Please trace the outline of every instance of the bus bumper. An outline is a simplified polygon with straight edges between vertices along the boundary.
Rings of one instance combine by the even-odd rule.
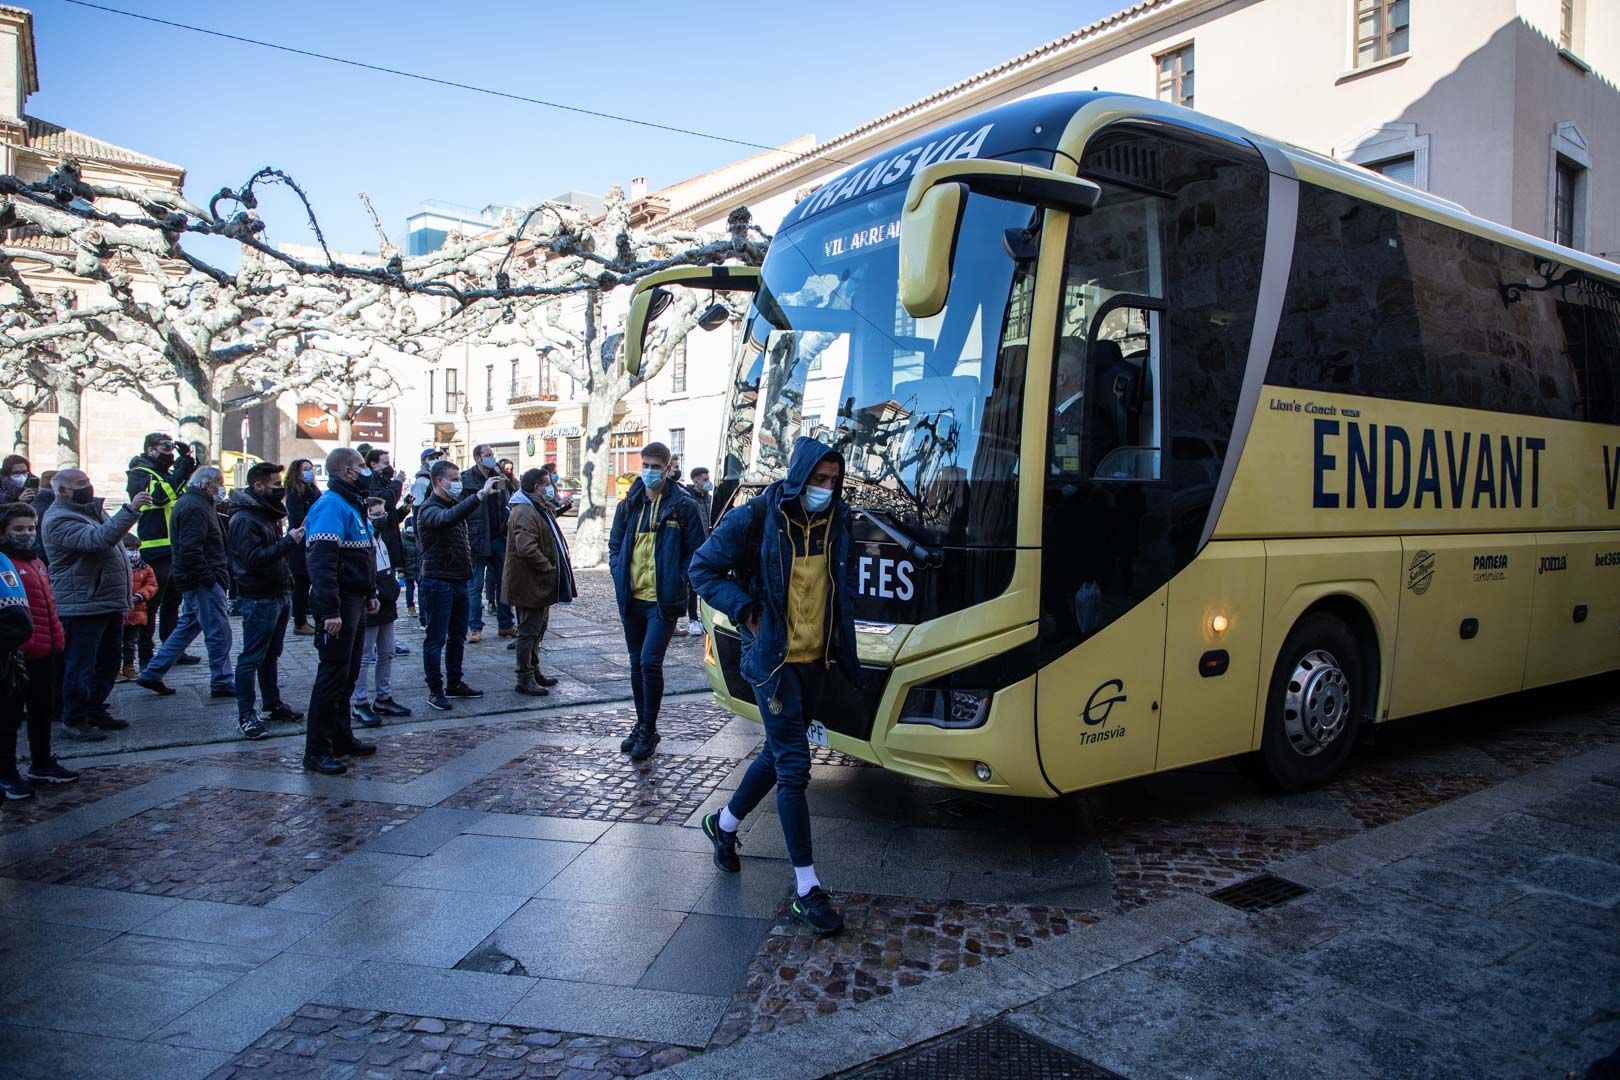
[[[970,791],[1028,797],[1056,797],[1059,793],[1046,781],[1038,758],[1035,725],[1035,676],[1031,676],[995,692],[984,724],[970,729],[947,729],[928,724],[899,722],[902,702],[911,687],[937,674],[970,664],[1017,644],[999,636],[891,668],[864,668],[867,685],[861,697],[822,711],[830,749],[904,775]],[[737,673],[740,640],[730,631],[710,627],[704,641],[704,672],[718,704],[735,715],[758,723],[762,720],[750,688]],[[988,767],[989,779],[981,779],[980,766]]]

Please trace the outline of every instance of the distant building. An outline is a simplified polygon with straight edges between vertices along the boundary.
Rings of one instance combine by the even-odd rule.
[[[440,249],[450,233],[471,236],[486,232],[498,225],[504,215],[522,213],[519,207],[491,203],[480,209],[434,199],[424,200],[406,219],[406,230],[402,249],[405,256],[424,255]],[[604,207],[600,196],[568,190],[547,200],[574,206],[591,214],[600,214]]]

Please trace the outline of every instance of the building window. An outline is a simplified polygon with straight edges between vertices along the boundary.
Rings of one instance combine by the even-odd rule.
[[[1556,243],[1583,251],[1589,243],[1591,155],[1588,139],[1572,121],[1557,124],[1551,138],[1548,183],[1547,235]]]
[[[518,396],[519,390],[519,369],[520,361],[517,357],[510,360],[510,386],[508,400],[510,401]]]
[[[1577,247],[1576,195],[1582,169],[1567,159],[1558,157],[1555,167],[1553,240],[1558,244],[1569,247]]]
[[[1582,23],[1584,0],[1560,0],[1559,44],[1562,49],[1572,52],[1578,52],[1581,43],[1579,31]]]
[[[548,399],[555,396],[552,369],[546,354],[542,353],[538,359],[538,391],[541,397]]]
[[[1355,43],[1355,66],[1360,68],[1407,53],[1409,49],[1409,18],[1410,0],[1356,0]]]
[[[494,364],[486,365],[486,390],[485,411],[493,411],[493,404],[494,396],[493,392],[494,382]]]
[[[1157,72],[1157,95],[1159,99],[1190,108],[1194,107],[1194,46],[1190,44],[1156,56]]]
[[[450,368],[445,370],[445,411],[449,413],[458,413],[462,411],[462,396],[459,390],[459,369]]]
[[[670,431],[670,447],[672,455],[675,459],[684,463],[685,445],[685,429],[672,429]]]
[[[1366,167],[1385,176],[1411,186],[1416,186],[1416,160],[1414,155],[1406,155],[1368,164]]]
[[[431,415],[435,410],[435,378],[436,372],[430,368],[427,372],[427,389],[426,412]]]
[[[673,392],[678,394],[687,392],[687,343],[684,338],[677,344],[673,358]]]

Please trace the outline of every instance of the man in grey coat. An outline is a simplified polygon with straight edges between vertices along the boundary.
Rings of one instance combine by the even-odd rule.
[[[127,722],[112,717],[105,704],[119,672],[124,617],[131,604],[132,588],[129,565],[121,540],[135,524],[142,508],[153,501],[146,491],[135,495],[111,520],[96,503],[93,486],[84,471],[65,468],[51,480],[55,498],[39,529],[51,565],[51,584],[66,636],[63,683],[63,718],[69,738],[94,741],[104,738],[99,731],[127,728]]]

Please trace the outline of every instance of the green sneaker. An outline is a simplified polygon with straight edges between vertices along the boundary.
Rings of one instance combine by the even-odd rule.
[[[832,906],[829,895],[817,884],[806,895],[795,897],[790,906],[792,915],[818,935],[826,936],[838,933],[844,928],[843,916]]]
[[[718,868],[724,871],[734,873],[740,871],[740,859],[738,855],[740,844],[736,832],[728,832],[720,828],[717,811],[702,818],[702,829],[713,845],[713,861]]]

